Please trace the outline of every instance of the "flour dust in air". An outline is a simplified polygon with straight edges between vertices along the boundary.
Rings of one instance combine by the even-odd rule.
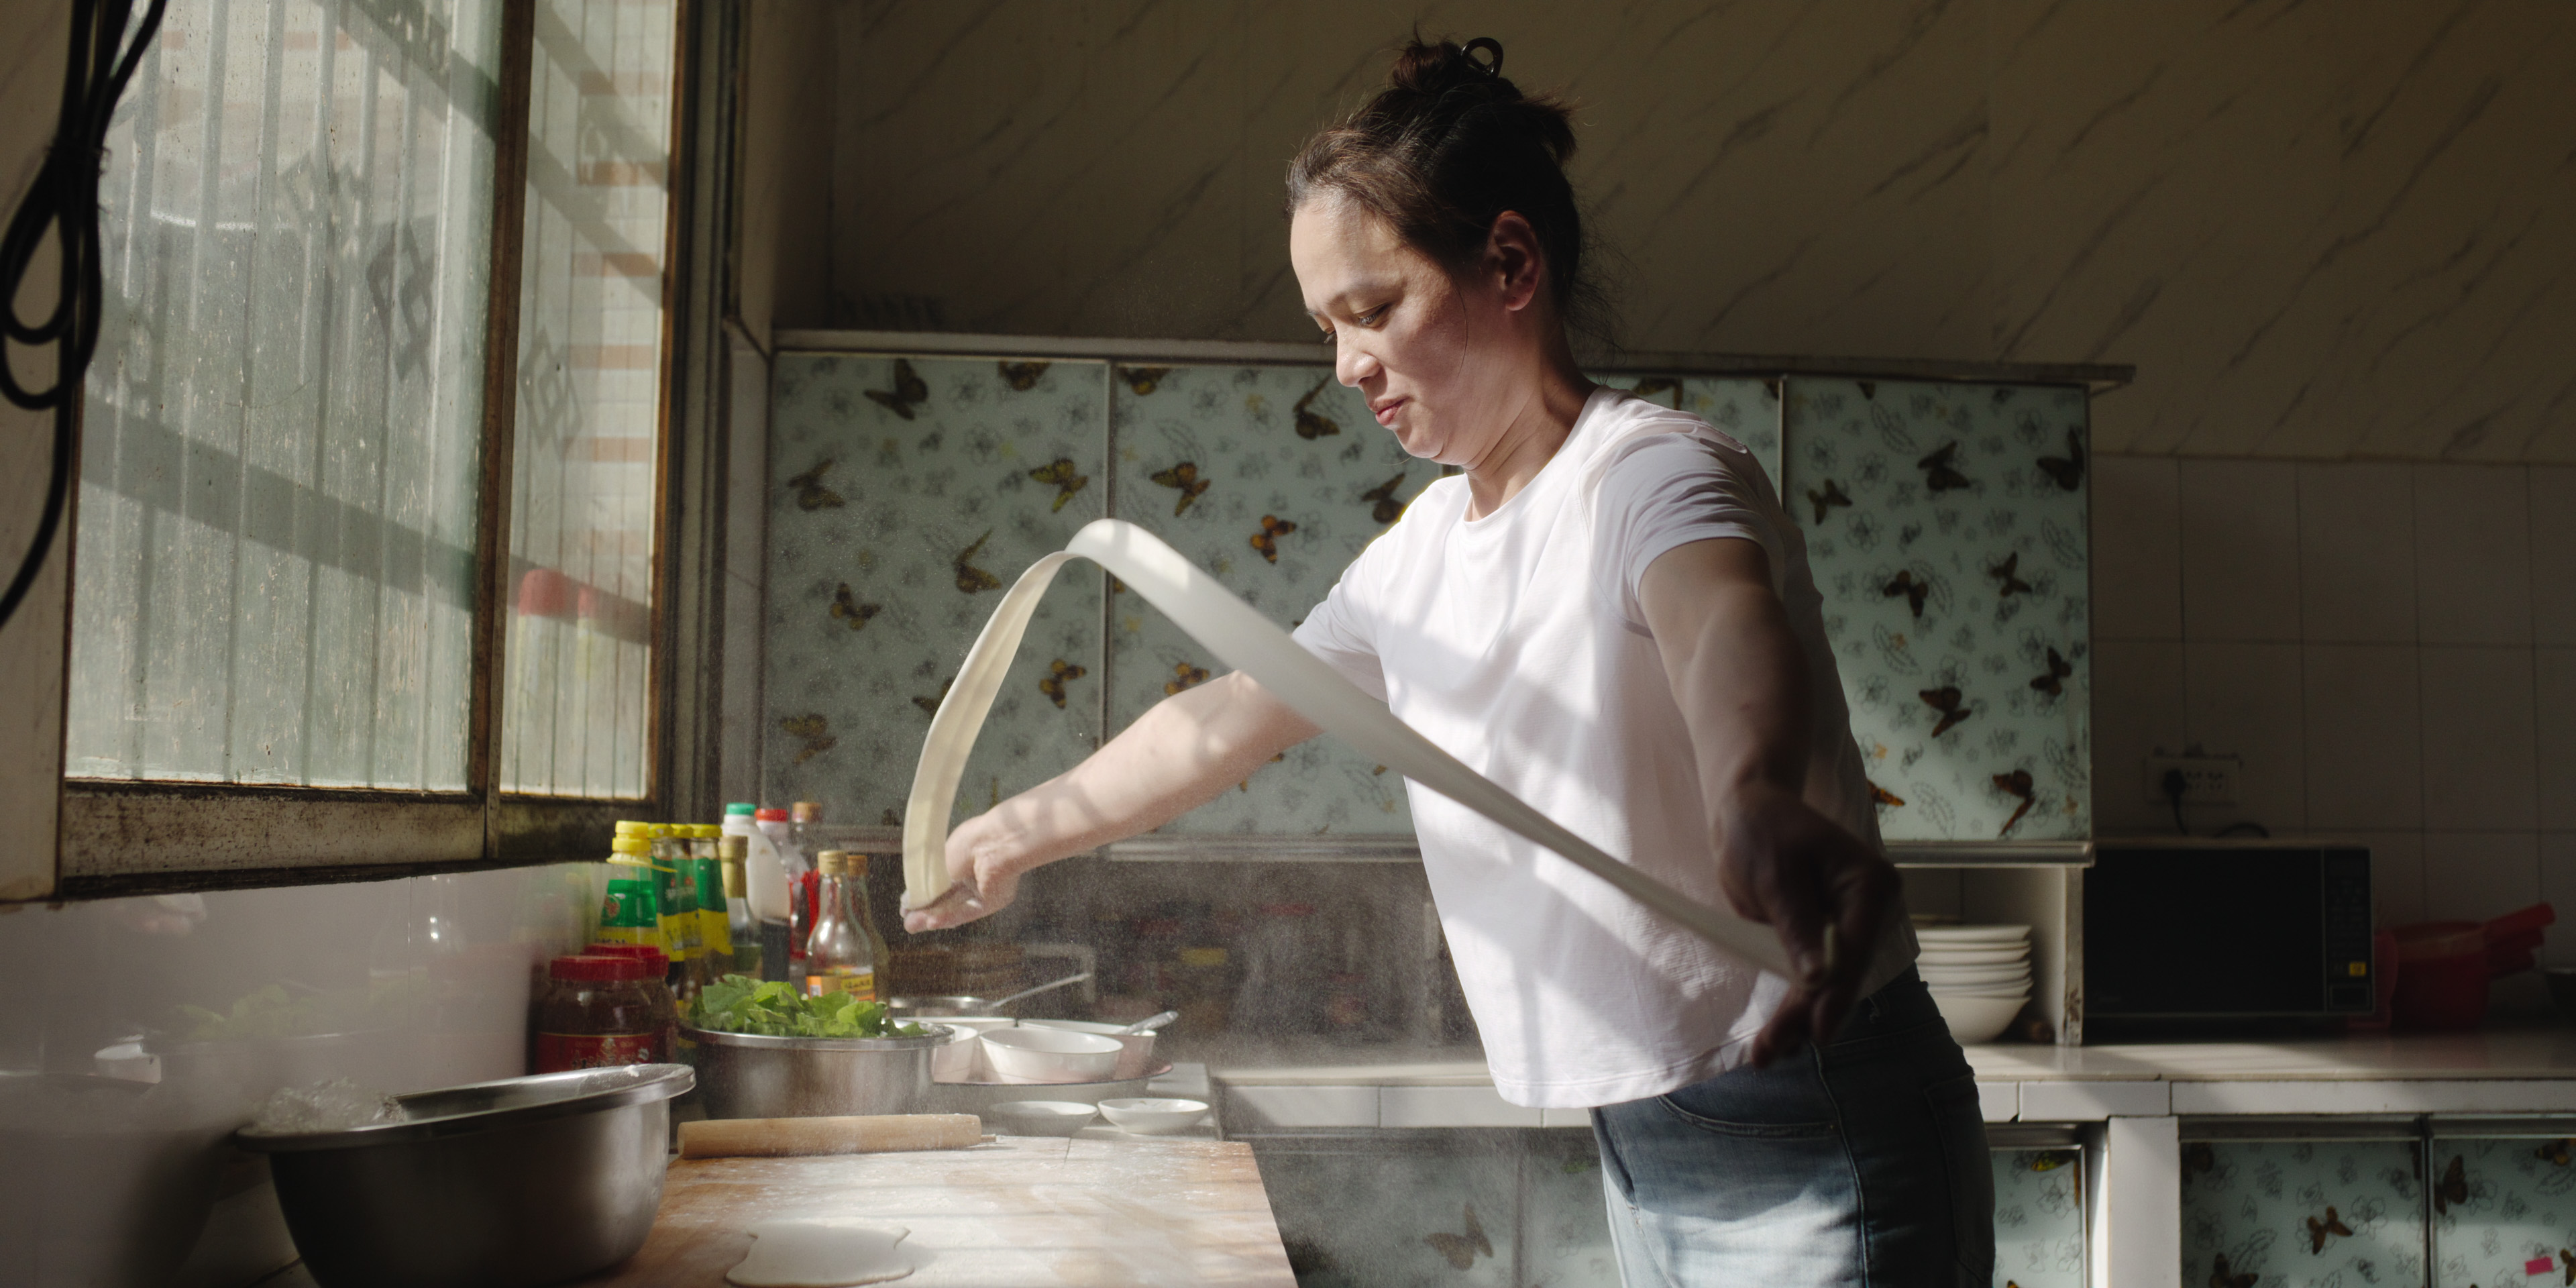
[[[817,1219],[760,1222],[748,1228],[755,1241],[749,1254],[727,1274],[727,1281],[739,1288],[838,1288],[886,1282],[906,1277],[915,1270],[915,1261],[896,1247],[909,1233],[906,1227]]]

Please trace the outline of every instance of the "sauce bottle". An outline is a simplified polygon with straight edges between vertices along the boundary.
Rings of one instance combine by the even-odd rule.
[[[660,950],[665,944],[659,908],[659,884],[651,859],[650,824],[637,821],[618,821],[608,863],[612,866],[600,912],[600,937],[604,942],[652,946]]]
[[[738,835],[721,837],[718,843],[724,901],[723,907],[732,956],[729,970],[755,979],[763,979],[763,947],[761,930],[747,896],[747,838]]]
[[[825,850],[818,857],[821,880],[818,910],[805,957],[805,992],[812,997],[849,993],[865,1000],[879,1000],[878,984],[887,951],[868,924],[864,881],[865,856],[852,856],[840,850]],[[857,871],[852,870],[851,858],[857,858]]]

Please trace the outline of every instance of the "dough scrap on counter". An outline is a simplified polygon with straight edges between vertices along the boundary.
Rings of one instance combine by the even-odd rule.
[[[906,1227],[816,1219],[764,1221],[748,1227],[755,1243],[747,1256],[727,1273],[727,1281],[739,1288],[840,1288],[891,1281],[909,1276],[916,1267],[910,1257],[895,1248],[910,1233]]]

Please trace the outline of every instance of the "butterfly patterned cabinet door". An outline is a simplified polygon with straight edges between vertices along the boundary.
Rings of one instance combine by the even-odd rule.
[[[835,822],[898,825],[929,719],[1004,589],[1035,559],[1061,549],[1078,528],[1106,514],[1105,364],[783,354],[773,371],[766,641],[765,793],[770,800],[817,799]],[[1036,615],[969,762],[956,805],[961,818],[1065,770],[1095,749],[1102,732],[1101,574],[1083,563],[1059,573]]]
[[[2085,1250],[2081,1151],[2070,1149],[1993,1150],[1995,1249],[1993,1288],[2084,1288]]]
[[[1694,414],[1743,444],[1760,465],[1775,489],[1779,488],[1781,433],[1779,381],[1758,378],[1615,374],[1594,376],[1595,381],[1630,392],[1642,398]]]
[[[1791,377],[1783,404],[1784,496],[1803,529],[1860,750],[1879,803],[1882,832],[1890,840],[2082,839],[2091,834],[2087,397],[2082,389]]]
[[[2182,1284],[2230,1288],[2413,1288],[2426,1283],[2425,1202],[2421,1143],[2412,1140],[2320,1141],[2285,1142],[2186,1142],[2183,1146],[2181,1196]],[[2522,1284],[2519,1270],[2511,1280],[2482,1280],[2487,1284]]]
[[[1411,458],[1373,419],[1360,395],[1336,382],[1328,367],[1119,367],[1110,386],[1115,479],[1113,514],[1149,529],[1283,628],[1292,628],[1328,593],[1346,565],[1439,473],[1438,466]],[[1236,788],[1165,827],[1166,834],[1411,836],[1403,779],[1326,735],[1298,746]],[[1112,586],[1109,611],[1110,729],[1121,729],[1158,701],[1211,678],[1223,665],[1142,599]]]
[[[2429,1151],[2435,1288],[2467,1288],[2471,1285],[2545,1285],[2560,1288],[2576,1283],[2576,1140],[2561,1138],[2436,1138]]]

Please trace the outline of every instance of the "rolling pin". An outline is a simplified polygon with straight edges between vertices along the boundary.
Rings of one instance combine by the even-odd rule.
[[[679,1126],[679,1154],[684,1159],[723,1157],[768,1157],[916,1151],[967,1148],[993,1139],[983,1134],[979,1117],[971,1114],[922,1114],[689,1121]]]

